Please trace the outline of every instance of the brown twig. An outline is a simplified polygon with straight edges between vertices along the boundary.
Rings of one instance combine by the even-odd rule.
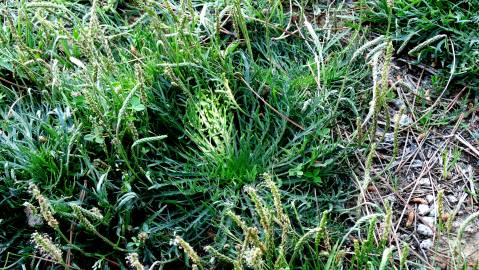
[[[85,190],[87,187],[87,182],[85,179],[83,185],[84,187],[85,188],[80,191],[79,199],[81,203],[84,200],[85,196]],[[71,224],[69,232],[69,239],[70,245],[73,241],[73,237],[74,231],[75,225],[74,227],[74,222],[71,222]],[[66,262],[67,266],[70,266],[71,262],[71,257],[72,253],[70,248],[69,247],[67,253],[66,258]]]
[[[246,85],[249,90],[254,93],[255,96],[259,99],[268,107],[277,114],[284,119],[290,123],[297,127],[303,131],[306,129],[285,115],[280,112],[271,105],[262,97],[248,84],[244,78],[240,77],[241,79]]]
[[[8,80],[4,78],[0,77],[0,81],[3,81],[4,82],[12,85],[22,89],[28,89],[28,87],[23,86]]]

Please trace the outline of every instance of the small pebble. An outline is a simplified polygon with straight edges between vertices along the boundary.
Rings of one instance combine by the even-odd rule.
[[[464,231],[467,233],[476,233],[478,229],[476,226],[472,225],[467,225]],[[464,220],[457,220],[452,223],[453,228],[460,228],[463,224]]]
[[[465,229],[464,228],[464,232],[469,233],[476,233],[478,231],[477,224],[473,224],[475,223],[467,225]],[[453,228],[459,228],[463,225],[464,221],[465,220],[457,220],[453,222],[452,225]]]
[[[411,167],[416,168],[421,167],[423,166],[423,162],[420,160],[413,160],[410,165]]]
[[[426,200],[430,203],[432,203],[434,200],[434,196],[430,194],[429,193],[426,197]]]
[[[431,239],[425,239],[427,240],[423,240],[420,244],[420,248],[426,250],[430,249],[433,245],[433,243]]]
[[[430,208],[429,216],[431,217],[435,217],[435,219],[438,215],[437,213],[437,209],[436,205],[434,205],[430,207]]]
[[[418,182],[419,185],[430,185],[430,179],[428,178],[421,178]]]
[[[397,200],[395,195],[393,194],[386,196],[385,199],[386,200],[390,202],[391,203],[395,203],[396,201]]]
[[[451,203],[457,203],[458,201],[457,197],[453,195],[450,195],[446,196],[446,197],[450,204]]]
[[[431,228],[426,225],[422,224],[420,224],[417,226],[417,230],[418,234],[425,236],[433,236],[433,232]]]
[[[385,133],[384,136],[384,142],[389,143],[393,143],[394,141],[394,133],[390,132],[392,133]]]
[[[465,232],[468,233],[472,234],[477,232],[478,230],[479,229],[475,226],[472,226],[470,225],[465,228]]]
[[[396,99],[392,100],[392,104],[393,102],[394,106],[398,107],[396,108],[399,109],[404,106],[405,106],[405,102],[401,99],[397,98],[399,99]]]
[[[405,126],[409,125],[413,123],[412,119],[408,116],[404,114],[401,117],[400,121],[399,122],[400,126]]]
[[[425,225],[434,226],[435,224],[436,219],[432,217],[430,217],[424,216],[426,217],[422,217],[421,219]]]
[[[430,209],[428,205],[424,204],[419,204],[417,208],[417,211],[419,215],[423,216],[429,213]]]

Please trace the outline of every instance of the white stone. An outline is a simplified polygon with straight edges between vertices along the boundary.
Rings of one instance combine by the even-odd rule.
[[[404,113],[401,117],[400,121],[399,122],[400,126],[406,126],[412,124],[413,122],[411,118],[405,114]]]
[[[421,167],[423,167],[423,162],[420,160],[414,160],[410,163],[410,167],[416,168]]]
[[[428,205],[424,204],[419,204],[417,207],[417,211],[419,215],[423,216],[429,213],[430,209]]]
[[[435,205],[431,206],[430,209],[429,216],[432,217],[437,217],[438,215],[437,213],[438,209],[437,211],[437,206]]]
[[[391,133],[385,133],[384,136],[384,141],[387,143],[393,143],[394,141],[394,133],[390,132]]]
[[[421,219],[425,225],[434,226],[435,224],[436,219],[432,217],[424,216],[426,217],[421,217]]]
[[[398,98],[399,99],[396,99],[392,100],[393,104],[399,109],[406,104],[404,102],[403,100]]]
[[[386,196],[385,199],[386,200],[390,202],[391,204],[396,202],[396,200],[397,200],[395,195],[393,194]]]
[[[477,232],[478,230],[477,226],[471,225],[470,225],[465,228],[465,232],[472,234]]]
[[[464,231],[467,233],[476,233],[478,229],[477,226],[474,226],[474,223],[467,226],[466,227]],[[452,223],[453,228],[459,228],[463,225],[464,221],[465,220],[457,220]]]
[[[421,185],[428,185],[426,186],[430,185],[430,179],[428,178],[421,178],[420,180],[419,178],[418,184]]]
[[[431,228],[426,225],[422,224],[418,224],[417,229],[418,234],[425,236],[433,236],[433,232]]]
[[[453,204],[458,202],[458,200],[456,196],[452,195],[450,195],[446,196],[446,197],[449,202],[449,203]]]
[[[432,203],[434,200],[434,196],[430,194],[429,193],[426,197],[426,200],[430,203]]]
[[[427,240],[423,240],[420,244],[420,248],[426,250],[430,249],[433,245],[433,243],[431,239],[425,239]]]

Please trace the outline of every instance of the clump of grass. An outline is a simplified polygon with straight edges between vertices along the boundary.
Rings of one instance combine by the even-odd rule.
[[[243,265],[275,264],[291,267],[312,260],[311,265],[320,265],[312,255],[323,251],[322,245],[333,246],[327,238],[337,231],[321,229],[327,225],[325,215],[319,223],[317,215],[328,203],[340,209],[349,193],[340,189],[349,186],[344,159],[355,150],[336,128],[351,125],[349,113],[359,117],[363,112],[362,96],[368,71],[364,65],[350,61],[358,34],[349,29],[335,28],[337,21],[328,21],[327,25],[317,25],[308,15],[309,8],[295,4],[287,10],[281,1],[178,1],[131,3],[126,1],[58,2],[28,2],[6,1],[0,5],[3,26],[0,30],[0,165],[0,201],[6,210],[0,214],[2,226],[0,256],[6,265],[25,265],[35,260],[29,242],[35,230],[41,235],[46,232],[63,245],[64,265],[72,268],[141,266],[154,263],[162,265],[181,260],[167,242],[175,232],[191,242],[190,251],[212,241],[204,232],[218,229],[222,212],[214,206],[227,197],[233,201],[244,200],[237,194],[247,186],[249,204],[254,205],[257,218],[229,213],[229,218],[245,228],[246,245],[234,257],[215,246],[218,258],[229,258]],[[273,172],[305,204],[293,210],[297,220],[292,221],[280,198],[280,192],[271,179],[265,181],[272,195],[273,211],[255,184],[264,172]],[[329,264],[342,261],[346,255],[343,251],[326,248],[332,251]],[[320,229],[296,230],[295,223],[314,228],[318,221]],[[317,205],[318,209],[304,208],[308,204]],[[202,267],[199,259],[195,257],[196,267]],[[351,36],[350,42],[344,42],[344,36]]]
[[[440,73],[433,77],[435,82],[441,85],[445,84],[451,70],[453,70],[456,83],[467,85],[478,85],[477,75],[479,71],[477,63],[477,54],[479,47],[474,40],[477,35],[477,29],[470,27],[470,23],[476,20],[475,16],[479,11],[479,4],[474,1],[459,1],[453,2],[444,0],[436,1],[421,1],[414,3],[403,0],[394,0],[392,8],[384,1],[369,1],[365,0],[357,2],[362,6],[361,23],[371,25],[374,32],[385,33],[386,25],[390,25],[389,32],[398,48],[398,53],[407,53],[416,59],[416,63],[427,64],[439,69]],[[391,18],[394,23],[388,24]],[[454,65],[458,68],[452,67]]]
[[[246,187],[245,192],[246,199],[252,202],[252,218],[242,214],[238,215],[229,209],[224,212],[222,229],[218,234],[214,244],[204,247],[210,255],[201,260],[197,252],[193,250],[180,236],[175,239],[178,244],[196,265],[202,266],[209,259],[209,264],[214,267],[219,266],[236,269],[295,269],[299,264],[304,269],[341,269],[347,265],[342,242],[338,241],[333,247],[329,235],[331,228],[328,223],[328,211],[323,212],[321,220],[316,227],[309,229],[304,228],[298,229],[292,222],[293,218],[288,214],[291,210],[284,201],[279,190],[270,175],[264,175],[265,182],[257,187]],[[383,254],[375,254],[374,234],[375,218],[370,221],[367,239],[360,246],[359,242],[355,242],[356,249],[348,260],[351,266],[360,268],[370,264],[376,264],[381,259],[380,269],[385,269],[388,263],[388,259],[392,252],[391,248],[385,249]],[[248,220],[258,220],[257,225],[253,222],[249,224]],[[390,212],[385,222],[390,222]],[[372,260],[371,255],[377,258],[377,261]],[[387,230],[385,234],[387,238],[389,234]]]

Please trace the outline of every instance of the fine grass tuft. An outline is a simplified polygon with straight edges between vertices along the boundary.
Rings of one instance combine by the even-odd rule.
[[[430,0],[424,1],[412,1],[402,0],[388,1],[384,0],[376,1],[363,0],[358,2],[361,8],[361,24],[370,26],[374,32],[383,32],[388,30],[401,55],[407,54],[414,59],[416,64],[421,64],[438,68],[438,74],[433,77],[439,87],[446,84],[451,71],[454,71],[455,82],[461,85],[477,87],[478,82],[477,77],[479,71],[478,60],[479,45],[477,41],[478,30],[472,24],[477,23],[479,10],[479,3],[475,1],[448,1],[444,0],[434,1]],[[387,3],[392,2],[392,7]]]
[[[343,2],[326,4],[303,1],[108,1],[9,1],[0,4],[0,147],[0,267],[37,269],[50,268],[123,268],[142,269],[146,266],[168,268],[193,267],[206,270],[212,256],[218,266],[242,269],[330,269],[388,267],[392,256],[407,254],[387,246],[391,222],[390,212],[355,219],[347,207],[356,191],[351,176],[350,157],[374,144],[379,114],[386,110],[387,82],[393,47],[387,35],[364,44],[365,31],[348,27],[352,7]],[[373,238],[379,218],[388,226],[379,243]],[[357,136],[345,136],[344,130],[356,132]],[[371,63],[370,67],[360,59],[363,54]],[[188,256],[169,243],[178,244]],[[368,164],[376,151],[372,146]],[[368,170],[365,181],[372,180]]]

